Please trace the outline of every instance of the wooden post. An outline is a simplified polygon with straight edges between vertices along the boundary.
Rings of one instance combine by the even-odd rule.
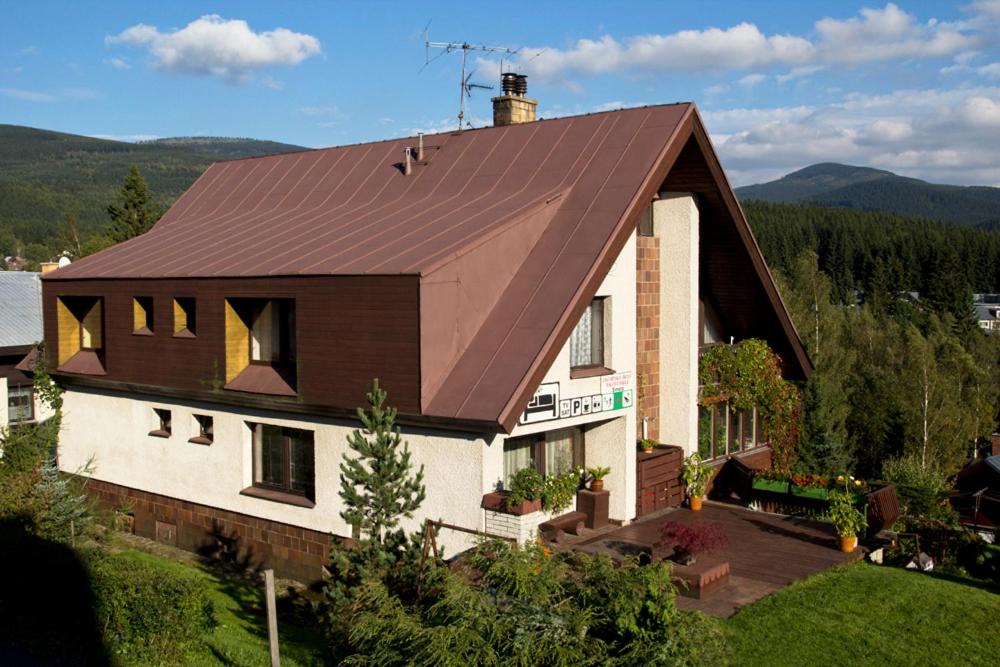
[[[270,657],[271,667],[280,667],[279,644],[279,640],[277,626],[275,593],[274,574],[272,569],[267,569],[264,572],[268,635],[270,650]]]

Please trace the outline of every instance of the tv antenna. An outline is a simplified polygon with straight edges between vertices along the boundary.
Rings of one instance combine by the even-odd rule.
[[[433,42],[429,40],[427,28],[424,32],[425,42],[425,66],[439,57],[460,50],[462,54],[460,85],[460,107],[458,115],[458,129],[462,131],[465,118],[466,97],[471,97],[472,89],[492,89],[492,86],[471,82],[470,80],[475,71],[466,74],[467,64],[467,58],[470,51],[479,51],[489,53],[500,53],[512,55],[516,54],[517,50],[502,46],[495,46],[480,44],[471,44],[467,42]],[[431,48],[441,49],[442,53],[432,58],[428,57]]]

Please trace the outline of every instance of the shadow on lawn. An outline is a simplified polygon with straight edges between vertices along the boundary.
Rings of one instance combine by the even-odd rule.
[[[22,522],[15,520],[0,521],[0,566],[5,575],[0,591],[0,665],[91,665],[102,666],[112,664],[97,617],[97,601],[87,567],[74,550],[63,544],[42,539],[24,531]]]

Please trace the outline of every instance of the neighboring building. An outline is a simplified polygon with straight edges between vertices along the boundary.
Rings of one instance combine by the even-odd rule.
[[[41,285],[38,273],[15,271],[0,272],[0,428],[23,423],[29,423],[45,417],[44,411],[34,396],[32,374],[26,360],[32,352],[36,343],[42,340]]]
[[[976,319],[979,327],[987,331],[1000,331],[1000,294],[974,294],[973,298],[976,315]]]
[[[609,466],[610,518],[625,523],[637,516],[636,439],[644,419],[651,436],[693,452],[698,447],[698,354],[700,344],[761,336],[781,355],[787,377],[802,381],[811,367],[693,104],[664,105],[534,122],[534,101],[507,93],[494,100],[497,127],[217,163],[208,169],[148,233],[43,276],[48,365],[67,387],[60,464],[73,471],[95,456],[96,471],[88,487],[110,505],[129,497],[136,503],[136,531],[194,550],[238,550],[301,579],[313,578],[326,561],[329,536],[350,536],[351,529],[340,516],[339,465],[373,377],[387,389],[417,465],[424,465],[427,497],[411,528],[428,517],[479,531],[488,528],[482,499],[523,466],[556,473],[581,465]],[[719,458],[740,450],[764,451],[752,414],[731,414],[721,405],[715,411]],[[441,535],[451,554],[468,544],[467,536],[447,531]]]
[[[952,505],[959,514],[960,522],[967,527],[978,532],[991,541],[995,538],[995,532],[1000,526],[1000,434],[994,433],[991,440],[992,447],[981,453],[980,457],[972,461],[956,475],[954,489],[950,500]]]
[[[24,271],[30,261],[25,258],[18,256],[6,256],[4,259],[5,270],[11,272]]]

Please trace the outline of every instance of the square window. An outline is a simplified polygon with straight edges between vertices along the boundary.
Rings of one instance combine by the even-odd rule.
[[[143,335],[151,335],[154,330],[154,322],[153,297],[133,297],[133,333]]]
[[[593,367],[606,366],[604,341],[606,333],[605,324],[606,298],[595,298],[591,302],[573,331],[570,338],[570,368]]]
[[[259,488],[301,496],[313,501],[315,493],[313,432],[309,431],[264,424],[253,424],[253,485]]]
[[[197,434],[188,441],[197,444],[203,444],[207,445],[212,443],[214,439],[214,420],[212,416],[196,414],[193,415],[195,433]]]
[[[196,335],[197,320],[196,313],[196,300],[192,297],[178,297],[173,300],[173,315],[174,319],[173,334],[178,337],[192,337]]]
[[[155,422],[154,423],[154,429],[149,432],[149,435],[157,437],[169,437],[172,432],[172,419],[171,410],[159,408],[153,408]]]
[[[29,385],[22,386],[12,386],[8,388],[8,419],[11,424],[31,422],[34,418],[34,395],[33,386]]]
[[[561,475],[584,465],[584,430],[580,427],[571,427],[537,434],[507,439],[504,443],[503,453],[504,469],[504,488],[509,488],[513,477],[518,471],[527,468],[534,468],[542,475]]]

